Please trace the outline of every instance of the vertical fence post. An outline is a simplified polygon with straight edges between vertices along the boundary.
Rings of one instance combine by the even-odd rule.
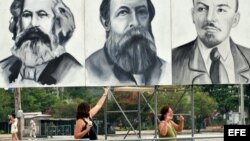
[[[194,113],[194,94],[193,85],[191,85],[191,116],[192,130],[192,137],[194,137],[195,127],[195,123],[194,118],[195,120]],[[192,141],[194,141],[194,138],[192,138]]]
[[[240,117],[241,119],[240,120],[242,125],[246,124],[245,123],[245,118],[244,103],[244,89],[243,84],[240,84]]]
[[[154,138],[157,138],[157,134],[158,126],[157,128],[158,117],[158,113],[157,106],[158,108],[157,101],[157,96],[156,92],[157,90],[157,86],[155,86],[154,93],[153,92],[154,96],[154,108],[155,112],[154,117],[154,127],[155,129]]]

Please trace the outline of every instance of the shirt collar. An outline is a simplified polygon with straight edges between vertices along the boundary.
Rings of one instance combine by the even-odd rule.
[[[38,79],[41,74],[47,65],[47,63],[43,63],[45,64],[34,66],[36,67],[28,67],[24,65],[23,64],[20,71],[21,79],[27,79],[31,80],[38,81]]]
[[[203,60],[206,60],[210,59],[210,52],[211,52],[213,48],[217,47],[220,54],[223,60],[226,60],[231,52],[230,45],[230,41],[229,37],[227,38],[220,44],[214,47],[210,48],[206,47],[198,37],[198,46],[202,56]]]

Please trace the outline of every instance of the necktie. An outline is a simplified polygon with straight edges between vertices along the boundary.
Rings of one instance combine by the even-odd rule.
[[[210,69],[210,77],[213,84],[215,84],[228,83],[229,79],[228,81],[228,76],[225,68],[223,64],[222,64],[220,60],[221,57],[220,53],[219,53],[217,48],[216,48],[212,49],[212,50],[210,54],[210,58],[212,62]]]

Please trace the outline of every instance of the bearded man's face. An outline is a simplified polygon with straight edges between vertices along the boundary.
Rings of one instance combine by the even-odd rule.
[[[141,27],[135,27],[126,32],[125,34],[121,35],[111,31],[106,43],[107,51],[108,49],[108,54],[112,61],[121,68],[125,71],[128,72],[135,74],[140,74],[144,72],[151,66],[154,64],[156,57],[156,49],[154,41],[152,36],[151,35],[145,28]]]
[[[151,66],[154,64],[156,57],[156,49],[154,40],[152,35],[149,29],[150,29],[149,13],[147,0],[122,0],[124,1],[111,0],[110,7],[110,13],[109,34],[106,43],[107,52],[111,60],[118,66],[125,71],[135,74],[140,74],[144,72]]]
[[[54,14],[52,10],[53,4],[53,0],[25,0],[22,14],[19,23],[20,27],[17,34],[15,41],[15,45],[12,49],[12,53],[16,56],[27,66],[34,66],[42,64],[51,60],[56,57],[53,51],[58,47],[57,38],[53,32],[54,20]]]

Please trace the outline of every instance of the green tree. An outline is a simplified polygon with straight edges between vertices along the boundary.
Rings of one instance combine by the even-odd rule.
[[[22,108],[24,112],[36,112],[40,111],[43,113],[48,113],[52,110],[52,106],[58,102],[59,102],[59,100],[56,96],[56,95],[50,92],[49,92],[47,88],[24,88],[22,89],[21,90],[21,94]]]
[[[58,103],[53,106],[53,110],[52,111],[53,117],[58,118],[75,118],[76,112],[77,103],[72,102],[68,103],[67,101],[63,101],[63,102]]]
[[[103,88],[99,87],[88,87],[90,88],[84,87],[77,87],[73,88],[64,88],[63,94],[62,92],[60,95],[60,101],[56,103],[52,106],[52,108],[51,115],[52,113],[53,117],[62,118],[75,118],[76,116],[76,111],[78,104],[84,101],[90,104],[91,107],[95,106],[95,105],[103,93]]]
[[[5,90],[4,89],[0,89],[0,108],[1,106],[0,111],[0,122],[4,122],[8,121],[8,114],[9,116],[12,112],[16,111],[14,109],[14,104],[13,93]]]
[[[186,112],[190,111],[190,98],[189,87],[183,86],[165,86],[165,89],[163,85],[160,90],[157,93],[158,109],[158,113],[159,113],[162,107],[166,105],[167,105],[171,106],[174,111],[174,113],[188,113]],[[153,104],[155,103],[150,103]]]
[[[218,110],[221,115],[226,115],[228,120],[228,113],[231,111],[238,111],[239,103],[239,85],[206,85],[202,86],[203,91],[209,93],[209,95],[215,99],[218,104]]]
[[[194,98],[194,105],[195,105],[194,109],[196,128],[199,133],[200,131],[200,130],[204,122],[203,122],[205,118],[212,116],[217,110],[217,104],[215,100],[208,95],[208,93],[205,93],[196,88]]]

